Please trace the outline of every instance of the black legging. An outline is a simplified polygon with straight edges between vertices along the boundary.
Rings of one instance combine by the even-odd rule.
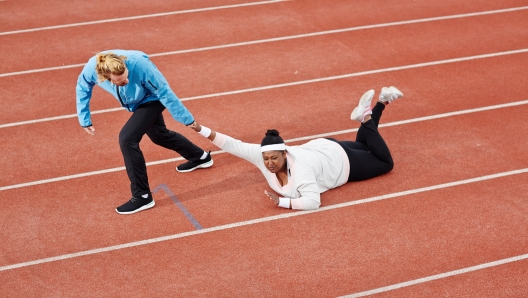
[[[155,144],[175,151],[188,160],[196,161],[201,157],[204,151],[182,135],[173,131],[168,130],[165,125],[162,113],[165,108],[160,101],[153,101],[140,105],[123,127],[120,132],[119,137],[119,143],[124,160],[127,173],[131,183],[131,188],[132,196],[137,197],[151,192],[150,191],[145,161],[142,151],[140,150],[139,143],[145,133]]]
[[[350,165],[350,172],[348,182],[365,180],[371,178],[384,174],[392,170],[394,165],[391,154],[385,142],[378,131],[379,122],[382,112],[385,108],[384,104],[378,102],[372,110],[371,120],[361,124],[357,134],[355,142],[349,141],[338,141],[334,139],[329,139],[341,145],[345,151],[348,157]]]

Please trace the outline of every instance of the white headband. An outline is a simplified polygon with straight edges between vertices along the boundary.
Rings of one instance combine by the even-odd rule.
[[[284,143],[280,143],[282,144],[276,144],[266,145],[261,147],[261,152],[272,151],[276,150],[279,151],[284,151],[286,148]]]

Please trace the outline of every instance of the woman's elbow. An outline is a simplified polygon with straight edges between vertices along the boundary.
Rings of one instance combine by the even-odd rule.
[[[315,210],[319,208],[320,204],[320,202],[316,200],[312,199],[300,198],[302,199],[297,199],[297,202],[294,203],[292,199],[292,209],[308,211],[309,210]]]

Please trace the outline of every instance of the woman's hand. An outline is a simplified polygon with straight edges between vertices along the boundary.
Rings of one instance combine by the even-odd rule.
[[[200,125],[195,121],[190,125],[188,126],[197,132],[200,132],[201,130],[201,125]]]
[[[92,126],[88,126],[90,127],[83,127],[84,130],[88,133],[93,136],[94,134],[95,136],[95,128]]]
[[[273,193],[267,192],[265,189],[264,193],[277,205],[279,204],[279,197]]]

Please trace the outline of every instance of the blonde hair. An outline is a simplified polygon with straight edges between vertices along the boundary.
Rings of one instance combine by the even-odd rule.
[[[98,76],[98,81],[102,82],[110,79],[111,74],[117,75],[121,75],[125,72],[126,68],[125,61],[127,57],[125,56],[119,56],[112,52],[108,52],[104,53],[98,53],[96,56],[96,72]]]

